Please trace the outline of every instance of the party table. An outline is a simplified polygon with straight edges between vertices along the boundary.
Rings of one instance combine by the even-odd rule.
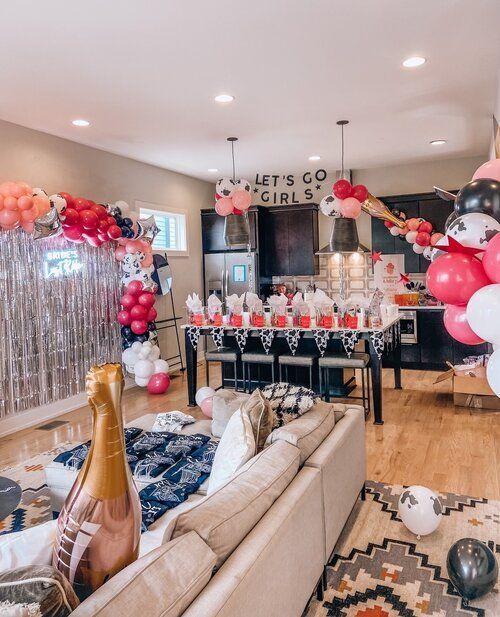
[[[382,377],[382,360],[385,355],[391,354],[394,369],[395,389],[401,389],[401,357],[400,316],[398,315],[377,328],[337,329],[309,328],[288,327],[282,328],[268,326],[260,328],[252,326],[236,327],[225,325],[219,327],[207,325],[203,326],[185,325],[181,326],[185,335],[186,365],[187,370],[189,406],[196,406],[195,397],[197,389],[197,347],[200,336],[211,336],[217,348],[222,348],[224,339],[234,338],[235,344],[242,353],[249,338],[259,338],[265,352],[269,352],[275,338],[285,338],[291,353],[295,355],[300,339],[314,339],[320,356],[324,355],[330,340],[340,340],[347,357],[353,352],[357,342],[363,340],[370,356],[375,424],[383,424]]]

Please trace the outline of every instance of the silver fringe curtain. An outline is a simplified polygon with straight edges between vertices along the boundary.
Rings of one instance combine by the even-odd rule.
[[[93,248],[85,244],[78,245],[67,241],[61,237],[35,240],[21,230],[6,232],[0,230],[0,419],[33,408],[75,395],[83,391],[87,372],[93,364],[121,361],[120,330],[115,317],[119,307],[120,278],[121,272],[110,247]]]

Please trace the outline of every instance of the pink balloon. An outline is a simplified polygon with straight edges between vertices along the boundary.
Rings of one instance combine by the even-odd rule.
[[[152,249],[151,245],[148,241],[141,239],[139,239],[135,241],[137,246],[139,250],[145,253],[151,253]]]
[[[16,197],[9,195],[4,198],[4,208],[8,210],[15,211],[18,209],[18,202]]]
[[[481,261],[472,256],[462,253],[445,253],[430,264],[426,275],[427,287],[431,294],[444,303],[460,306],[466,305],[473,294],[478,290],[490,282],[484,271]]]
[[[23,230],[27,233],[32,233],[34,230],[34,223],[32,222],[21,222],[21,226]]]
[[[252,198],[251,194],[245,190],[239,190],[234,192],[231,198],[232,199],[233,207],[237,209],[242,211],[246,211],[251,206]]]
[[[0,184],[0,194],[2,194],[2,196],[6,197],[13,194],[13,193],[16,189],[16,184],[11,181],[7,181]]]
[[[38,210],[34,205],[32,208],[28,210],[24,210],[20,212],[21,218],[24,221],[29,222],[33,222],[38,216]]]
[[[126,253],[126,250],[124,246],[118,246],[115,250],[114,254],[116,259],[119,261],[121,261],[123,260]]]
[[[500,158],[496,158],[486,162],[477,169],[473,176],[472,180],[483,178],[493,179],[499,181],[500,181]]]
[[[34,205],[38,208],[38,212],[40,216],[41,215],[49,211],[50,209],[50,202],[47,196],[43,196],[39,195],[33,198]]]
[[[20,220],[20,215],[18,211],[8,210],[9,209],[4,209],[0,211],[0,227],[7,229],[12,229],[16,228],[19,224]]]
[[[17,205],[20,210],[28,210],[32,208],[34,204],[32,196],[28,196],[24,195],[18,198]]]
[[[131,254],[139,251],[140,249],[138,244],[137,241],[133,240],[128,240],[125,246],[126,250],[126,254],[127,253]]]
[[[356,219],[360,216],[361,212],[361,203],[355,197],[349,197],[341,201],[340,210],[341,214],[346,218]]]
[[[475,345],[484,343],[484,340],[477,336],[471,328],[466,317],[466,307],[462,306],[448,305],[445,310],[443,319],[445,327],[449,334],[456,340],[464,344],[471,345]]]
[[[161,394],[165,393],[168,389],[170,385],[170,375],[163,373],[154,373],[150,378],[147,385],[148,392],[151,394]]]
[[[216,212],[221,216],[226,216],[232,213],[234,208],[233,203],[231,198],[227,198],[223,197],[216,202],[215,207]]]
[[[431,235],[431,246],[435,246],[440,239],[444,237],[444,234],[437,232],[436,232]]]
[[[486,274],[493,283],[500,283],[500,233],[497,233],[489,242],[483,256],[482,263]]]
[[[200,403],[200,407],[203,414],[209,418],[212,418],[212,411],[213,397],[207,397]]]
[[[153,257],[152,253],[147,253],[144,258],[141,262],[141,267],[147,268],[153,264]]]

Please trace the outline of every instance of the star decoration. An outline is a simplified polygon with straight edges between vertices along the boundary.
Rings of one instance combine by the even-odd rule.
[[[451,236],[447,236],[448,240],[448,245],[441,245],[434,247],[440,250],[449,253],[461,253],[471,255],[475,255],[479,253],[484,252],[485,249],[470,247],[465,246]]]
[[[316,190],[320,190],[321,189],[321,185],[320,184],[316,184]]]
[[[259,190],[256,186],[253,190],[254,193],[258,193],[259,191]]]
[[[400,278],[398,282],[403,284],[405,285],[409,283],[410,281],[408,274],[404,273],[400,273]]]
[[[382,254],[383,253],[374,251],[371,256],[372,263],[374,264],[378,262],[382,262]]]

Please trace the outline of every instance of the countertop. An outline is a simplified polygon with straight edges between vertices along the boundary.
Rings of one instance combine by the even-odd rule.
[[[446,308],[443,304],[439,306],[400,306],[399,309],[400,311],[409,310],[418,310],[423,311],[427,310],[434,311],[442,311]]]

